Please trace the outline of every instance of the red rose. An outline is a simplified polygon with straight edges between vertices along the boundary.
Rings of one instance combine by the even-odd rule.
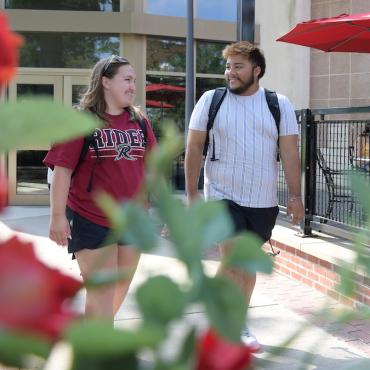
[[[16,237],[14,237],[0,244],[0,327],[31,333],[38,334],[53,340],[57,339],[75,315],[64,306],[66,299],[73,297],[81,287],[81,282],[45,265],[37,259],[31,243],[23,242]]]
[[[16,73],[16,68],[18,64],[19,49],[23,42],[23,38],[16,33],[12,32],[9,28],[7,19],[5,13],[0,13],[0,76],[0,88],[9,82]]]
[[[8,200],[8,190],[7,179],[1,170],[0,168],[0,212],[7,206]]]
[[[240,370],[245,369],[250,365],[252,357],[250,348],[244,345],[231,342],[223,339],[218,336],[214,330],[210,329],[204,334],[203,334],[198,343],[198,356],[196,370]]]

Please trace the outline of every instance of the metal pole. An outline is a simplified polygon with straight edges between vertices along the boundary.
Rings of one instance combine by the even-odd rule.
[[[312,113],[309,109],[306,109],[301,112],[302,115],[301,120],[301,159],[302,181],[303,198],[305,214],[304,219],[301,226],[303,230],[302,237],[313,237],[311,222],[315,213],[316,203],[316,182],[315,184],[316,176],[316,128]]]
[[[248,41],[254,44],[255,34],[254,36],[255,28],[255,0],[239,0],[237,10],[237,41]]]
[[[195,104],[195,96],[194,92],[195,88],[195,82],[194,59],[194,7],[193,0],[187,0],[187,25],[186,48],[186,86],[185,109],[185,134],[187,133],[191,115]]]

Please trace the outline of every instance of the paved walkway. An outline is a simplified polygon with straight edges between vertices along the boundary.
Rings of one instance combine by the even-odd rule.
[[[370,334],[369,325],[362,322],[354,322],[341,326],[333,325],[333,315],[346,307],[310,288],[276,273],[270,276],[266,275],[259,276],[249,312],[250,328],[263,344],[264,352],[257,355],[256,361],[264,368],[280,370],[303,369],[327,370],[335,367],[336,370],[353,369],[359,364],[363,370],[370,369]],[[78,277],[79,275],[76,263],[71,261],[64,250],[58,247],[46,237],[49,219],[49,209],[45,207],[10,207],[5,214],[0,215],[0,240],[14,233],[9,227],[23,231],[17,235],[35,243],[38,255],[48,264],[59,268],[69,274]],[[126,300],[116,318],[117,327],[133,327],[139,323],[141,319],[134,302],[133,295],[138,285],[148,277],[160,273],[164,273],[179,282],[187,281],[184,266],[172,256],[167,242],[163,240],[159,248],[151,254],[143,254],[138,269]],[[196,324],[200,329],[208,324],[202,306],[190,306],[183,321],[174,326],[170,341],[163,347],[164,355],[171,357],[177,341],[181,340],[188,324]],[[211,275],[215,273],[218,265],[216,253],[211,253],[204,263],[206,271]],[[279,353],[280,345],[302,326],[306,328],[297,338],[287,345],[285,351]],[[325,319],[319,320],[313,316],[314,312],[325,304],[332,314]],[[75,303],[78,310],[82,310],[84,297],[82,292]],[[303,361],[306,365],[301,367]],[[270,355],[279,352],[274,356]]]

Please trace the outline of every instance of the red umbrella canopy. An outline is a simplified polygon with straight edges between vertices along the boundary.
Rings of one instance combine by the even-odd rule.
[[[146,100],[146,107],[163,108],[173,108],[176,106],[171,104],[159,101],[153,100]]]
[[[179,86],[159,83],[160,84],[151,84],[146,86],[146,95],[147,99],[160,101],[177,100],[185,97],[184,96],[185,89],[183,86]]]
[[[160,84],[151,84],[146,86],[146,92],[156,92],[160,91],[167,92],[184,92],[185,90],[185,88],[181,86],[171,85],[167,84],[163,84],[159,83]]]
[[[349,52],[370,53],[370,13],[364,13],[362,14],[352,14],[354,15],[343,14],[335,17],[319,19],[300,23],[288,33],[276,40],[310,47],[329,52]]]

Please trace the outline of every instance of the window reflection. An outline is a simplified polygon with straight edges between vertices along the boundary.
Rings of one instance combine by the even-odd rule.
[[[119,7],[120,1],[118,0],[51,0],[53,1],[47,0],[5,0],[5,9],[25,9],[48,10],[61,10],[84,11],[102,11],[106,12],[119,11]]]
[[[87,90],[88,87],[85,85],[72,85],[72,106],[74,106],[78,105],[82,96]]]
[[[146,92],[147,105],[146,109],[148,117],[151,122],[154,132],[157,138],[160,138],[161,128],[161,123],[168,121],[173,122],[178,128],[180,132],[184,132],[185,106],[185,77],[175,77],[155,76],[149,75],[147,78],[147,94]],[[150,89],[149,86],[154,86],[154,89]]]
[[[186,68],[186,51],[185,40],[181,39],[169,39],[151,38],[147,38],[147,70],[156,71],[184,72]]]
[[[196,81],[196,101],[200,100],[199,99],[206,91],[216,89],[217,87],[221,87],[225,86],[225,82],[224,78],[197,78]]]
[[[171,16],[186,17],[187,7],[187,0],[146,0],[146,13],[167,16]]]
[[[237,0],[227,0],[229,1],[221,0],[196,0],[196,18],[200,19],[213,20],[227,21],[231,22],[235,22],[237,18]]]
[[[237,0],[194,0],[194,12],[196,19],[217,20],[235,22],[237,18]],[[186,17],[187,13],[187,0],[147,0],[146,13],[166,16],[171,16]]]
[[[44,95],[51,96],[51,98],[54,94],[54,85],[48,84],[24,84],[18,83],[17,86],[17,98],[21,97],[39,95]]]
[[[20,63],[21,67],[67,68],[90,68],[99,60],[111,54],[119,54],[119,34],[109,35],[74,33],[54,33],[32,32],[23,32],[22,34],[25,39],[25,43],[21,50],[21,54]]]
[[[28,150],[22,150],[17,152],[17,168],[16,172],[17,184],[16,190],[17,194],[32,195],[30,194],[39,195],[44,194],[48,194],[47,179],[47,168],[43,165],[42,161],[48,151]]]
[[[225,62],[222,56],[222,52],[227,44],[223,43],[197,41],[196,69],[197,73],[223,74],[225,67]]]

